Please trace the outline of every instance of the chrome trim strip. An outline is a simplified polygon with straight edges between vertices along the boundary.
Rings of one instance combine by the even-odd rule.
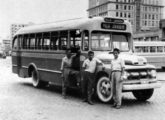
[[[57,71],[45,69],[38,68],[39,71],[43,71],[56,73],[61,74],[62,72],[61,71]]]
[[[22,66],[23,68],[27,68],[28,70],[28,67],[26,66]]]
[[[12,64],[13,67],[17,67],[17,65],[16,64]]]
[[[36,68],[40,71],[43,71],[56,73],[61,74],[63,72],[59,71],[49,70],[48,69]],[[22,66],[22,68],[28,69],[28,67],[26,66]],[[11,66],[16,67],[19,65],[14,65],[14,64]]]

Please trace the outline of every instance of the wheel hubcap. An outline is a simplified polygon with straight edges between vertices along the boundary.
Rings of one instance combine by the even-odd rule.
[[[102,83],[100,85],[100,91],[102,95],[102,96],[106,98],[110,96],[111,92],[111,87],[110,82],[106,81],[102,81]]]

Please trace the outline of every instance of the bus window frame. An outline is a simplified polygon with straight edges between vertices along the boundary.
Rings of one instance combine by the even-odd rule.
[[[82,37],[83,31],[82,33],[80,29],[72,29],[70,30],[69,31],[69,47],[71,50],[71,52],[75,53],[77,50],[82,48],[82,40],[83,42]],[[81,43],[77,45],[76,43],[77,41]],[[80,33],[76,35],[76,32],[78,32]],[[81,39],[79,40],[75,39],[77,38]],[[73,37],[73,41],[72,39]],[[73,34],[73,32],[74,32],[74,33]],[[72,44],[72,42],[73,42],[73,43]]]
[[[112,32],[111,31],[97,30],[93,30],[89,33],[91,33],[90,38],[90,44],[91,48],[90,49],[94,51],[112,51],[113,47],[113,46],[112,42],[113,44],[112,37]],[[100,50],[94,50],[92,47],[92,33],[95,32],[103,32],[108,33],[109,31],[110,36],[109,47],[111,47],[111,49],[109,50],[102,50],[104,49]],[[98,42],[99,48],[101,44],[101,43],[100,39]]]
[[[50,46],[51,36],[51,32],[43,32],[43,36],[42,40],[43,38],[42,43],[42,50],[50,50]],[[49,39],[49,44],[47,44],[47,43]],[[47,42],[45,42],[45,41],[46,41]],[[46,46],[45,44],[46,43]]]
[[[69,37],[69,30],[61,30],[63,31],[59,31],[59,50],[67,50],[65,49],[69,48],[69,44],[68,46],[69,40],[68,41]],[[66,42],[66,45],[62,45],[62,43],[63,41]],[[65,32],[68,34],[61,34],[62,32],[66,33]],[[63,40],[61,40],[61,38],[66,38],[66,40],[65,39]]]
[[[117,34],[122,35],[123,34],[127,36],[126,39],[127,37],[128,45],[128,50],[123,51],[123,50],[120,49],[120,52],[128,52],[132,50],[134,48],[130,47],[134,45],[131,44],[133,44],[131,38],[131,33],[125,33],[127,32],[123,33],[117,32],[111,32],[111,37],[115,34],[114,33],[117,35]],[[111,38],[112,40],[112,49],[114,49],[113,43],[113,39]]]
[[[50,36],[50,49],[51,51],[56,51],[59,50],[59,31],[53,31],[51,32],[51,36]],[[53,33],[55,33],[54,35]],[[54,42],[54,40],[56,41]],[[54,43],[52,44],[52,43]],[[55,44],[54,44],[55,43]]]
[[[83,30],[82,35],[82,41],[81,45],[82,43],[81,47],[82,51],[89,51],[90,49],[90,33],[92,33],[88,30]],[[87,32],[87,37],[88,37],[87,42],[88,44],[86,49],[84,44],[86,40],[85,39],[86,35],[85,32]]]
[[[18,36],[16,36],[13,38],[12,49],[14,50],[18,50],[19,46],[17,45],[19,45],[19,41]],[[15,41],[16,43],[16,48],[15,45]]]

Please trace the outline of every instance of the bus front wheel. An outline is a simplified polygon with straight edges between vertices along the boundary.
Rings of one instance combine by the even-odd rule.
[[[44,87],[48,85],[48,82],[40,80],[39,78],[39,74],[37,70],[33,70],[32,73],[32,83],[35,88],[39,88]]]
[[[154,89],[149,89],[145,90],[140,90],[132,91],[133,94],[136,99],[140,101],[146,101],[148,99],[153,95]]]
[[[97,83],[96,89],[97,95],[100,101],[105,102],[109,102],[112,98],[112,84],[108,77],[105,76],[100,78],[99,79]]]

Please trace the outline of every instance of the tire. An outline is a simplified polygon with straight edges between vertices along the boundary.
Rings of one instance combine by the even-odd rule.
[[[50,82],[43,81],[39,79],[39,74],[37,70],[33,70],[32,73],[32,84],[35,88],[39,88],[46,87],[49,83]]]
[[[133,94],[136,99],[140,101],[146,101],[148,99],[153,95],[154,89],[149,89],[145,90],[140,90],[132,91]]]
[[[108,77],[104,77],[106,76],[99,78],[99,79],[96,86],[96,92],[98,97],[100,101],[105,103],[110,101],[112,98],[112,84]]]

